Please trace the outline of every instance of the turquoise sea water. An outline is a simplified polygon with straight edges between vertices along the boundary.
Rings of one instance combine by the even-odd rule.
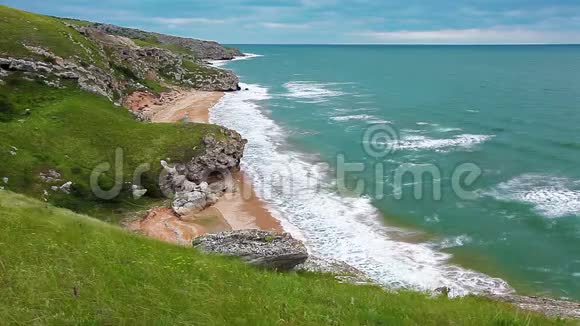
[[[228,63],[225,67],[235,70],[248,90],[229,95],[211,112],[212,121],[237,129],[250,140],[243,165],[264,199],[289,231],[304,239],[313,253],[345,261],[368,273],[373,278],[388,285],[426,289],[447,285],[457,294],[483,291],[506,292],[511,287],[521,292],[580,299],[580,46],[244,46],[242,51],[262,56]],[[356,180],[364,180],[367,187],[362,195],[336,193],[337,155],[344,155],[347,162],[361,162],[367,170],[346,175],[347,184],[353,190]],[[462,163],[474,163],[483,173],[468,189],[474,198],[460,198],[452,189],[452,175]],[[401,198],[394,197],[395,170],[408,163],[418,166],[436,167],[442,175],[418,180],[403,177]],[[387,156],[375,157],[365,150],[365,130],[378,125],[395,132],[393,139],[379,139],[378,145],[393,147]],[[432,198],[433,179],[441,183],[441,200]],[[421,199],[414,198],[412,190],[422,186],[426,195]],[[376,164],[383,166],[384,172],[377,177]],[[385,183],[377,197],[376,184]]]

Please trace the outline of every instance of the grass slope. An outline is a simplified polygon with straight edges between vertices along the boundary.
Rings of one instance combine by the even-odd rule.
[[[406,292],[395,294],[376,288],[339,284],[329,276],[309,274],[284,274],[258,270],[232,259],[199,254],[193,249],[174,246],[127,233],[118,228],[85,216],[49,206],[21,195],[0,190],[0,319],[3,323],[26,324],[108,324],[223,325],[227,324],[276,325],[328,324],[333,325],[537,325],[566,324],[514,309],[504,304],[475,297],[459,299],[430,299],[418,293]]]
[[[147,124],[136,121],[125,108],[114,106],[105,99],[79,90],[72,86],[62,89],[53,88],[15,76],[0,88],[0,167],[0,186],[40,198],[45,190],[49,190],[48,198],[51,203],[77,211],[111,219],[123,212],[147,208],[149,200],[159,200],[158,177],[161,170],[160,160],[166,160],[184,162],[204,150],[202,139],[204,135],[213,134],[218,138],[223,137],[219,126],[203,124]],[[150,164],[150,171],[144,174],[143,182],[148,191],[148,197],[136,201],[131,198],[129,188],[121,196],[111,201],[105,201],[95,198],[90,188],[90,173],[100,163],[109,163],[113,168],[99,179],[103,189],[108,189],[114,185],[115,151],[118,147],[123,150],[123,168],[124,182],[131,182],[136,168],[142,164]],[[63,181],[55,184],[47,184],[41,180],[39,173],[54,169],[63,175]],[[66,181],[74,182],[72,195],[68,195],[59,191],[49,191],[52,185],[60,186]],[[5,176],[10,180],[7,185],[1,181]],[[16,155],[12,155],[13,147],[17,148]],[[25,115],[27,108],[31,114]]]
[[[91,63],[104,68],[103,62],[104,58],[101,55],[98,48],[95,44],[73,29],[68,27],[60,20],[56,18],[31,13],[0,5],[0,30],[2,30],[2,37],[0,37],[0,55],[2,54],[18,58],[23,58],[38,57],[27,50],[24,45],[40,47],[47,49],[59,56],[65,58],[77,57],[85,63]]]

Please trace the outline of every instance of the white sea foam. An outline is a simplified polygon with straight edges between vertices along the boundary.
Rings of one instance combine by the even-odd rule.
[[[371,115],[364,114],[360,114],[358,115],[354,115],[340,116],[332,117],[329,119],[336,121],[342,121],[361,120],[366,120],[375,119],[375,117]]]
[[[425,216],[425,221],[428,223],[433,224],[438,223],[440,222],[439,215],[435,213],[431,216]]]
[[[264,114],[260,106],[269,96],[266,88],[256,85],[241,85],[251,90],[245,92],[229,93],[211,110],[210,121],[239,131],[248,141],[242,166],[249,175],[257,192],[268,205],[274,216],[280,219],[284,228],[298,237],[303,239],[311,252],[321,256],[341,260],[365,272],[371,278],[383,284],[395,287],[407,287],[423,290],[430,290],[443,286],[451,287],[453,295],[462,295],[472,292],[490,291],[497,293],[511,292],[510,288],[504,281],[473,271],[448,264],[449,255],[435,250],[426,244],[414,244],[392,240],[389,236],[391,229],[382,223],[380,214],[368,198],[343,197],[329,190],[330,184],[326,180],[328,172],[320,166],[310,163],[299,153],[288,150],[284,130]]]
[[[575,216],[580,216],[580,181],[574,181],[567,178],[538,174],[525,174],[500,184],[486,194],[504,201],[514,201],[531,204],[537,212],[547,217],[552,218],[574,215]]]
[[[461,128],[443,127],[439,127],[441,128],[437,128],[436,131],[444,133],[453,132],[458,132],[463,130]]]
[[[209,63],[216,67],[222,67],[233,61],[239,61],[252,59],[258,57],[262,57],[263,55],[251,53],[244,53],[244,56],[237,56],[235,57],[231,60],[208,60]]]
[[[401,138],[397,143],[396,148],[400,150],[411,150],[415,151],[420,150],[433,150],[441,152],[446,152],[455,149],[469,149],[492,138],[494,136],[488,135],[460,134],[462,135],[457,135],[451,138],[441,139],[430,138],[422,135],[408,135]]]
[[[473,240],[470,236],[463,234],[465,235],[461,235],[453,237],[445,238],[439,241],[432,243],[431,245],[433,248],[441,250],[442,249],[447,249],[457,247],[461,247],[465,245],[473,242]]]
[[[308,81],[294,81],[283,84],[288,91],[288,93],[284,95],[291,98],[296,98],[301,100],[301,102],[308,103],[320,103],[328,101],[330,98],[340,96],[346,94],[345,92],[330,89],[331,86],[341,84],[339,83],[323,83]]]
[[[426,122],[416,122],[416,125],[423,126],[438,126],[437,124]]]
[[[339,116],[331,117],[330,119],[337,122],[343,122],[357,120],[364,121],[370,124],[380,124],[378,123],[387,124],[392,124],[392,122],[390,121],[381,119],[372,115],[364,114],[359,114],[357,115],[351,115]]]

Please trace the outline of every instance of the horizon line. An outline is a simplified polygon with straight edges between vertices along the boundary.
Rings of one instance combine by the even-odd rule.
[[[354,46],[361,45],[386,46],[533,46],[537,45],[560,46],[579,46],[580,43],[233,43],[225,42],[221,44],[232,45],[350,45]]]

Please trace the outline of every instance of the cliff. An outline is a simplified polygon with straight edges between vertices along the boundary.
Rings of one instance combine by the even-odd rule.
[[[113,225],[92,219],[89,215],[112,223],[166,203],[179,213],[205,208],[229,187],[224,176],[238,169],[246,142],[236,132],[209,124],[149,124],[139,121],[119,105],[129,95],[137,91],[157,94],[169,88],[186,88],[227,91],[237,90],[238,79],[232,72],[205,65],[205,59],[231,59],[240,52],[211,42],[158,34],[120,27],[44,16],[0,6],[0,112],[0,283],[3,290],[0,300],[0,319],[19,324],[34,322],[40,324],[156,324],[225,324],[383,324],[500,324],[504,325],[555,324],[554,320],[519,310],[500,302],[478,297],[451,299],[404,291],[394,293],[375,287],[336,283],[336,276],[316,274],[302,271],[340,272],[310,259],[303,244],[287,236],[256,231],[227,233],[197,239],[194,244],[206,252],[240,256],[250,263],[282,270],[293,268],[299,271],[285,274],[261,271],[231,259],[202,255],[196,250],[174,246],[130,234]],[[351,278],[357,272],[347,269],[341,281],[368,284]],[[174,194],[169,202],[165,201],[167,193]],[[98,196],[94,188],[108,194]]]
[[[146,32],[110,25],[105,25],[38,15],[0,6],[0,28],[7,34],[0,42],[0,81],[15,73],[54,87],[60,87],[64,80],[75,80],[81,89],[106,97],[110,100],[119,103],[132,92],[138,90],[145,90],[157,93],[165,89],[175,87],[185,87],[203,90],[232,91],[238,89],[238,77],[230,71],[216,68],[204,63],[205,59],[229,59],[241,54],[238,50],[225,47],[215,42],[205,41]]]
[[[115,222],[136,212],[164,204],[166,198],[159,180],[166,172],[161,162],[167,162],[168,166],[202,166],[199,157],[211,162],[212,157],[227,160],[227,169],[236,169],[243,152],[245,142],[236,133],[217,126],[204,124],[149,124],[138,121],[139,114],[120,107],[130,95],[136,93],[161,98],[160,94],[168,90],[196,89],[201,90],[234,91],[238,89],[238,78],[233,72],[205,65],[204,60],[211,58],[230,58],[240,53],[216,43],[150,33],[113,26],[45,16],[0,6],[0,28],[3,32],[0,42],[0,162],[0,188],[30,195],[56,205]],[[217,184],[211,186],[206,199],[210,203],[223,189]],[[96,188],[116,194],[112,197],[99,195]],[[93,177],[94,170],[103,165],[110,167]],[[147,166],[136,182],[133,174]],[[183,205],[193,205],[190,200]]]
[[[216,42],[212,41],[199,40],[156,33],[149,32],[107,24],[94,24],[90,26],[106,34],[121,36],[134,40],[139,43],[154,46],[180,49],[181,51],[190,52],[195,57],[199,59],[218,60],[230,60],[237,56],[244,56],[238,49],[226,47]]]

